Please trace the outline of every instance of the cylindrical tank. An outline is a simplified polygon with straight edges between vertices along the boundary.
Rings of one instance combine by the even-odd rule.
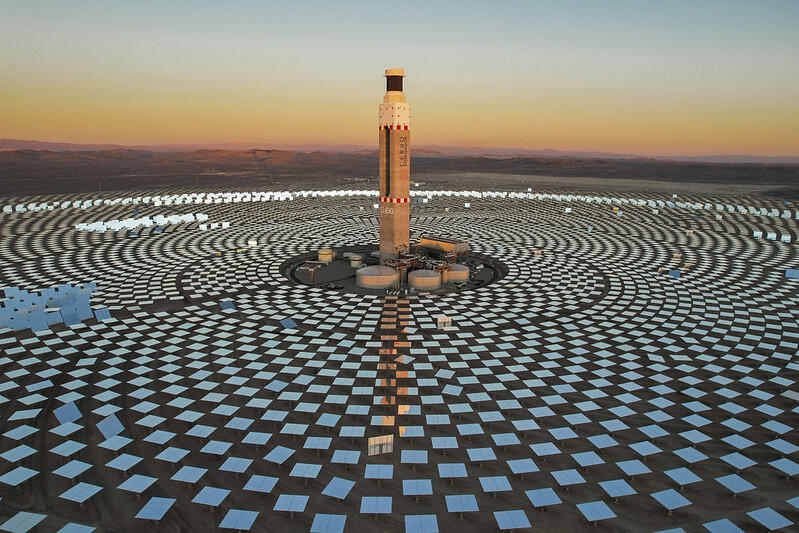
[[[319,249],[318,254],[318,260],[325,262],[331,262],[334,257],[334,253],[332,249]]]
[[[362,256],[354,254],[350,256],[350,266],[353,268],[359,268],[363,266],[363,260]]]
[[[444,274],[444,283],[464,283],[468,282],[469,276],[469,269],[467,266],[460,264],[452,264],[448,270]]]
[[[374,265],[356,270],[356,285],[363,288],[374,289],[385,289],[397,285],[399,281],[399,272],[393,268],[383,265]]]
[[[431,270],[421,269],[423,270],[417,270],[411,271],[408,275],[408,282],[410,287],[420,290],[429,290],[439,288],[441,285],[441,273]]]

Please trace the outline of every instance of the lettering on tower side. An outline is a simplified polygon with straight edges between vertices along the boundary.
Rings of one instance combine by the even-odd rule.
[[[408,167],[408,135],[401,135],[399,138],[399,163],[400,167]]]

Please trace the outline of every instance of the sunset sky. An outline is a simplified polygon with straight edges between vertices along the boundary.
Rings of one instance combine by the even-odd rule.
[[[476,2],[330,2],[24,1],[0,0],[0,138],[90,143],[146,144],[248,142],[293,144],[308,143],[376,145],[377,108],[385,88],[382,72],[387,67],[406,68],[405,92],[412,107],[413,144],[600,151],[665,155],[732,154],[799,155],[799,1],[784,1]]]

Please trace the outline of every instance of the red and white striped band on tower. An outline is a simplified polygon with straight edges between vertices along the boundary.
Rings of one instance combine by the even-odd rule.
[[[390,130],[409,130],[409,126],[407,125],[402,125],[396,124],[398,125],[389,125],[379,126],[379,130],[389,129]]]
[[[397,198],[385,197],[381,197],[379,202],[388,203],[409,203],[409,198]]]

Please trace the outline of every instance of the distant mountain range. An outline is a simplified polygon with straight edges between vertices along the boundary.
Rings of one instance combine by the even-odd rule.
[[[288,180],[324,183],[333,183],[340,179],[363,180],[378,173],[377,150],[363,149],[354,152],[267,150],[256,149],[242,150],[208,149],[170,152],[124,148],[97,150],[60,150],[22,149],[0,151],[0,191],[31,192],[68,192],[90,187],[145,188],[156,186],[182,186],[202,183],[225,184]],[[413,160],[413,176],[443,175],[477,174],[492,182],[497,175],[579,177],[714,183],[799,186],[799,163],[738,163],[661,160],[649,158],[615,158],[564,156],[448,155],[431,149]]]
[[[413,147],[413,156],[451,157],[455,156],[478,157],[531,157],[597,159],[646,159],[650,160],[725,163],[757,163],[780,164],[799,163],[799,156],[713,155],[689,156],[659,156],[589,151],[565,151],[550,149],[531,150],[527,149],[427,145]],[[102,144],[85,144],[13,139],[0,139],[0,151],[23,150],[44,150],[56,152],[81,151],[131,150],[157,152],[191,152],[201,150],[243,151],[250,150],[275,150],[296,152],[359,153],[376,153],[376,146],[355,145],[300,144],[238,143],[180,144],[132,145]]]

